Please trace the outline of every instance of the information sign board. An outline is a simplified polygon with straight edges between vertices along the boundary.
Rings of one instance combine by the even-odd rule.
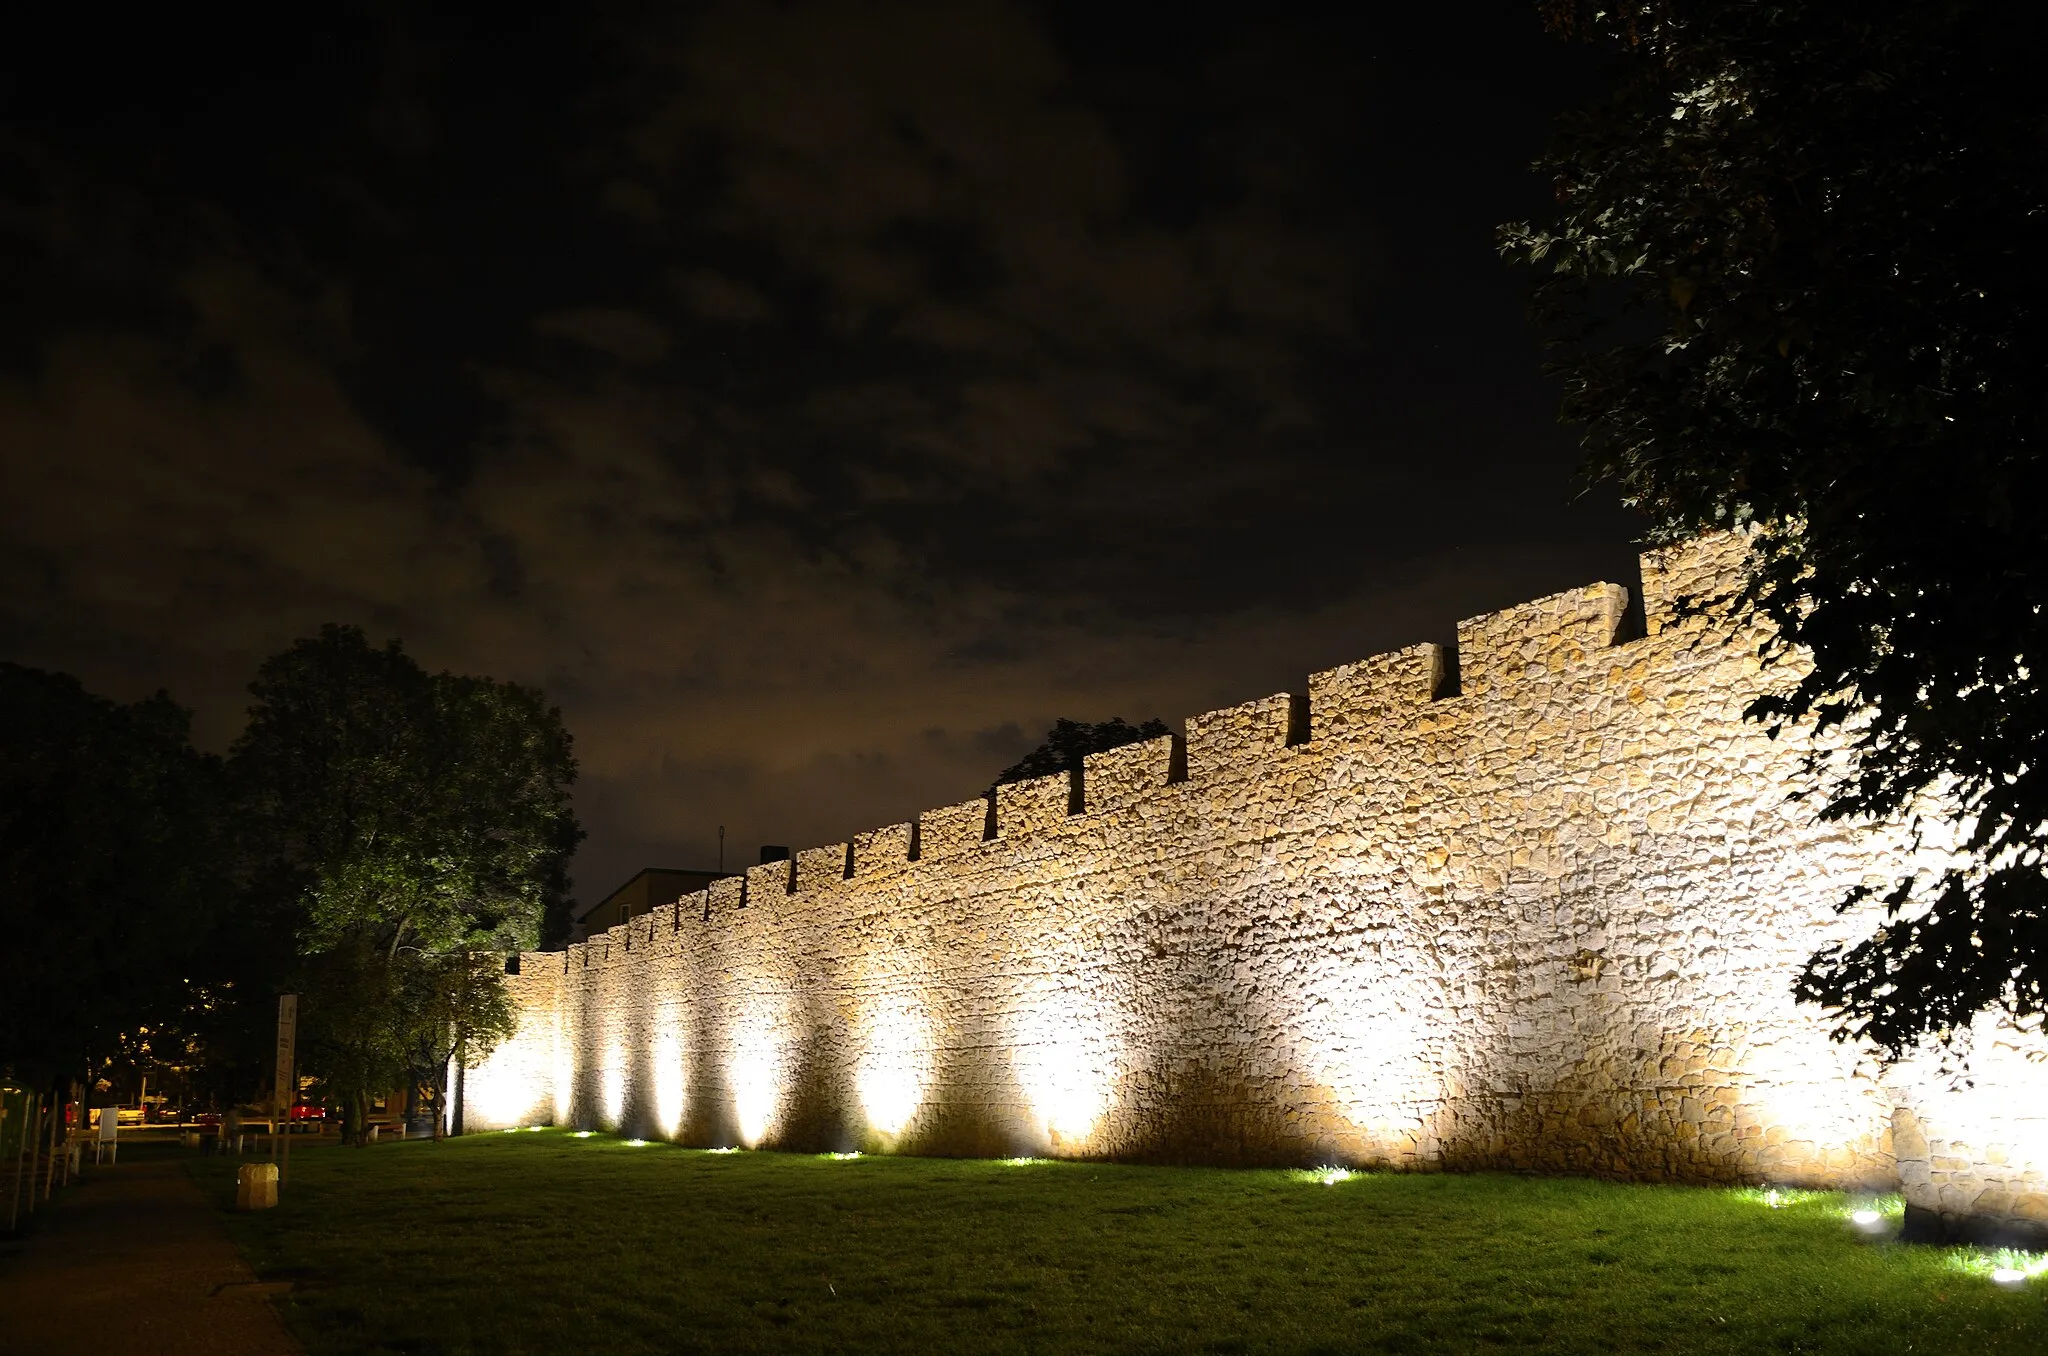
[[[279,998],[274,1093],[281,1114],[287,1116],[296,1097],[296,1086],[293,1077],[295,1058],[296,1023],[298,999],[297,994],[283,994]]]

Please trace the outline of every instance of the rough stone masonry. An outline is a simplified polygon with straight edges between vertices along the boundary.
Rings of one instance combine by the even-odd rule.
[[[2048,1047],[2039,1033],[1981,1019],[1967,1085],[1922,1061],[1880,1071],[1828,1038],[1825,1015],[1792,1002],[1792,976],[1815,948],[1873,925],[1833,910],[1848,885],[1941,864],[1896,826],[1821,825],[1788,798],[1806,742],[1742,720],[1744,704],[1781,675],[1758,662],[1759,634],[1680,600],[1724,598],[1739,576],[1744,541],[1724,536],[1644,556],[1641,618],[1630,626],[1627,589],[1604,583],[1460,623],[1455,647],[1422,644],[1310,676],[1305,696],[1277,695],[1189,719],[1185,733],[1089,757],[1081,775],[1028,782],[750,871],[558,953],[526,953],[513,980],[519,1032],[468,1078],[471,1127],[570,1123],[698,1144],[982,1155],[1044,1154],[1224,1164],[1337,1163],[1417,1169],[1505,1168],[1666,1181],[1784,1183],[1904,1192],[1915,1228],[1973,1237],[2048,1236]]]

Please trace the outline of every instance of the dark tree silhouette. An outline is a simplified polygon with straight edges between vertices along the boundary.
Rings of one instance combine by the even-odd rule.
[[[137,1029],[168,1022],[183,1008],[185,987],[226,896],[220,840],[220,761],[196,752],[189,743],[189,714],[163,694],[125,706],[89,693],[71,676],[0,663],[0,1068],[37,1082],[83,1074],[134,1042]]]
[[[1118,715],[1104,721],[1091,723],[1058,718],[1040,745],[997,776],[996,786],[1079,769],[1087,755],[1170,734],[1170,728],[1156,717],[1133,726]]]
[[[1835,735],[1847,751],[1809,764],[1809,789],[1824,820],[1905,816],[1920,830],[1954,832],[1964,856],[1951,868],[1877,887],[1845,882],[1844,908],[1881,896],[1884,923],[1867,939],[1814,956],[1797,991],[1835,1013],[1839,1038],[1864,1037],[1888,1058],[1961,1033],[1978,1011],[2041,1014],[2048,980],[2048,552],[2042,517],[2048,374],[2048,83],[2039,73],[2041,8],[1955,0],[1870,0],[1853,6],[1807,1],[1644,0],[1635,4],[1558,3],[1544,7],[1556,28],[1610,46],[1619,72],[1613,99],[1568,121],[1540,168],[1554,178],[1558,210],[1549,222],[1503,228],[1504,252],[1541,270],[1534,302],[1565,384],[1563,416],[1582,425],[1590,474],[1616,482],[1666,540],[1713,527],[1755,527],[1748,581],[1738,602],[1776,627],[1766,657],[1784,664],[1785,686],[1750,712],[1775,727],[1798,720]]]

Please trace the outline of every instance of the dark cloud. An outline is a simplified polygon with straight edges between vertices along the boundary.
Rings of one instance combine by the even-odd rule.
[[[332,618],[403,636],[427,663],[544,683],[566,709],[585,765],[583,884],[599,888],[643,862],[702,863],[724,822],[737,843],[822,841],[977,792],[1057,715],[1173,718],[1293,684],[1304,671],[1449,630],[1454,618],[1627,568],[1629,521],[1603,499],[1573,499],[1570,440],[1555,428],[1513,279],[1491,260],[1490,227],[1541,197],[1518,171],[1579,74],[1522,9],[1329,26],[1275,11],[1157,24],[1081,6],[727,5],[663,15],[471,20],[447,9],[272,32],[151,33],[92,67],[14,68],[0,146],[0,456],[0,651],[123,696],[169,685],[219,745],[238,727],[241,685],[260,657]],[[87,50],[53,33],[35,51]]]

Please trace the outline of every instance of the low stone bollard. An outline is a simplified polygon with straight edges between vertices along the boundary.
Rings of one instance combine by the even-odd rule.
[[[273,1162],[241,1165],[238,1172],[236,1208],[240,1210],[255,1210],[275,1207],[278,1203],[278,1167]]]

